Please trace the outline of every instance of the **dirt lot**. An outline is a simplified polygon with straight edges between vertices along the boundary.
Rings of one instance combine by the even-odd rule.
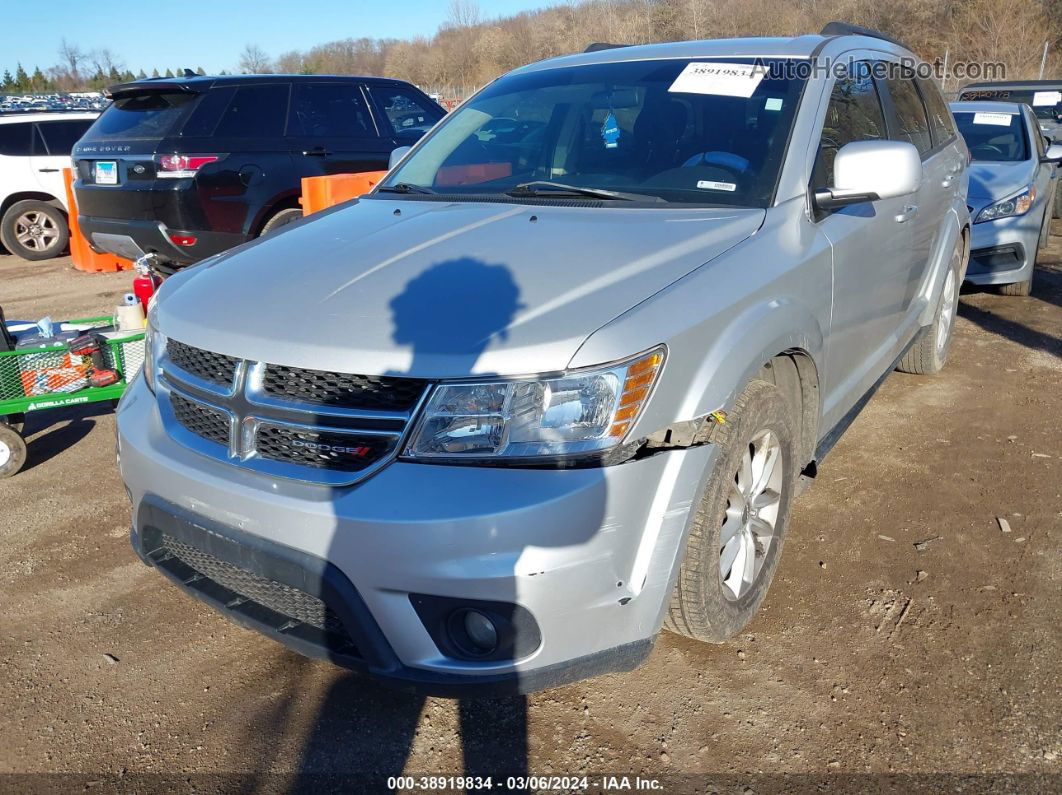
[[[688,773],[714,773],[717,789],[787,790],[813,786],[815,780],[776,774],[810,774],[861,789],[885,780],[844,774],[970,774],[969,787],[1019,791],[1062,791],[1062,639],[1059,591],[1062,574],[1062,236],[1041,257],[1033,297],[1017,299],[969,289],[962,298],[951,364],[938,378],[892,375],[826,462],[816,485],[799,500],[780,570],[763,610],[743,637],[723,646],[702,646],[665,633],[642,668],[537,694],[523,701],[425,702],[355,679],[328,664],[308,661],[224,620],[180,593],[137,561],[127,542],[128,505],[114,467],[114,418],[108,407],[30,416],[28,469],[0,488],[0,772],[82,772],[110,787],[168,785],[249,791],[322,783],[315,774],[357,774],[359,787],[379,789],[391,773],[476,773],[596,774],[639,774],[667,778],[668,789],[713,791]],[[85,275],[64,260],[32,265],[4,255],[0,260],[0,299],[9,317],[70,316],[107,310],[130,284],[129,274]],[[0,787],[73,786],[83,779],[0,778]],[[899,789],[945,787],[938,778],[891,779]],[[141,774],[182,773],[178,783]],[[240,778],[197,778],[193,774],[246,774]]]

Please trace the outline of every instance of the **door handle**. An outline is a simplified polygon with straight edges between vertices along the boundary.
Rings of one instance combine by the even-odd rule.
[[[308,150],[305,150],[301,153],[306,156],[314,156],[321,157],[331,155],[331,151],[319,146]]]
[[[907,205],[903,208],[903,212],[895,216],[895,221],[898,223],[903,223],[913,218],[917,213],[918,209],[918,205]]]
[[[44,173],[55,173],[59,171],[59,169],[55,168],[41,168],[40,167],[39,172]]]

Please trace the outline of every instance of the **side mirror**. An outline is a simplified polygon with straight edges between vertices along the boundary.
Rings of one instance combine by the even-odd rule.
[[[396,148],[390,153],[389,164],[388,168],[389,170],[394,168],[410,150],[412,147],[407,145]]]
[[[918,190],[922,177],[921,161],[917,149],[909,142],[873,140],[853,142],[845,145],[837,152],[834,162],[834,186],[815,191],[815,203],[821,209],[833,209],[859,203],[908,195]]]
[[[1050,145],[1047,149],[1043,158],[1044,162],[1053,162],[1057,163],[1062,161],[1062,144],[1055,143]]]

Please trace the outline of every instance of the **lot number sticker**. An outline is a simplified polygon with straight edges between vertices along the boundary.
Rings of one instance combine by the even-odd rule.
[[[670,87],[669,92],[704,94],[750,98],[765,75],[764,69],[745,64],[714,62],[692,62],[686,66]]]
[[[1011,123],[1012,115],[1005,113],[979,112],[974,114],[973,124],[988,125],[1005,126],[1009,127]]]

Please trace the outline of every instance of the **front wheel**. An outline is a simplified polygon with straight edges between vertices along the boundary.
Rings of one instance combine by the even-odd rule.
[[[0,241],[9,252],[24,259],[34,261],[55,257],[61,254],[69,242],[69,231],[65,214],[55,206],[39,200],[23,200],[12,204],[0,221]]]
[[[721,643],[741,631],[750,621],[766,595],[780,557],[797,475],[795,434],[788,403],[776,385],[755,379],[746,387],[727,416],[727,422],[718,429],[717,441],[722,449],[697,511],[664,626],[682,635],[706,642]]]

